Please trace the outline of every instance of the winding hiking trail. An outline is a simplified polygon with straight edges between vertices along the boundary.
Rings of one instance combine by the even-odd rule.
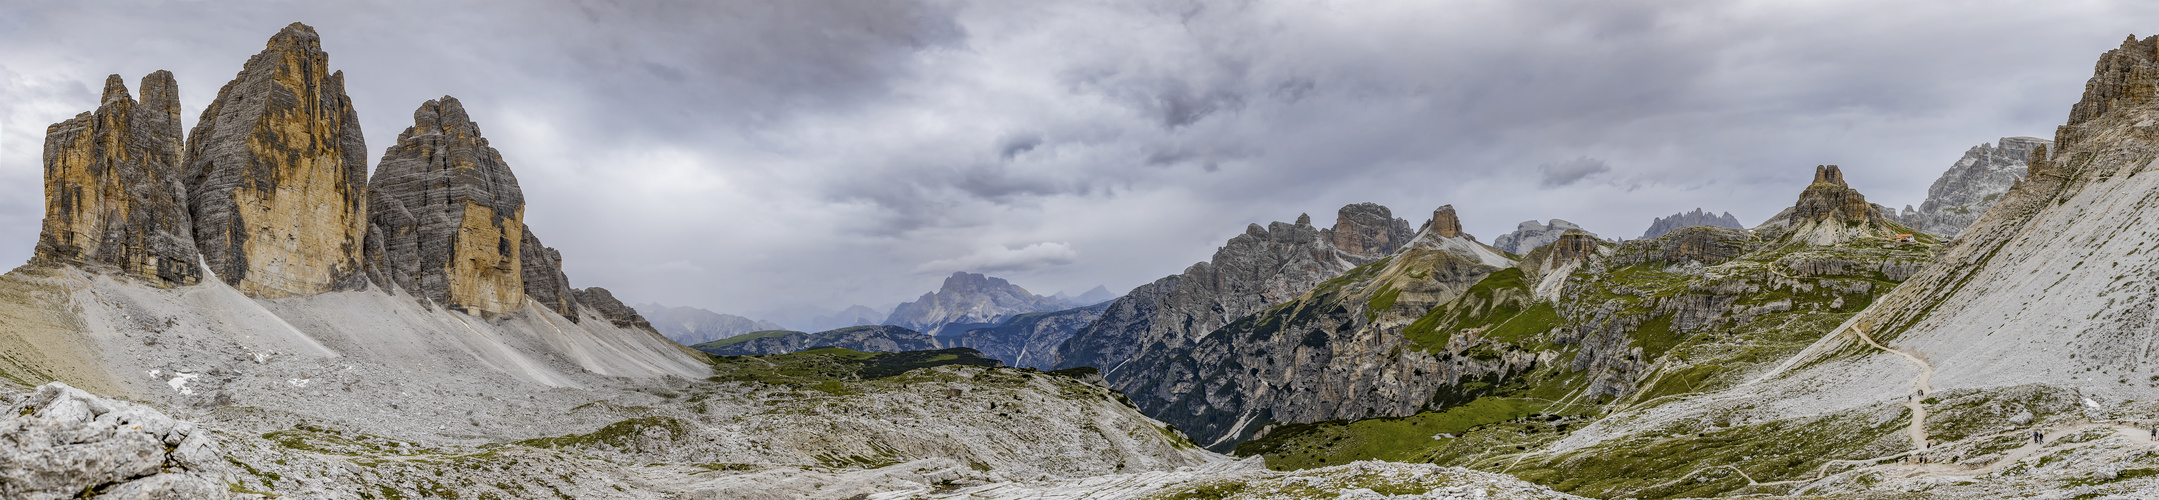
[[[1874,347],[1900,356],[1918,366],[1921,372],[1914,382],[1914,393],[1904,405],[1912,412],[1911,422],[1906,431],[1907,436],[1911,438],[1916,450],[1924,450],[1928,448],[1929,437],[1925,428],[1926,410],[1923,403],[1924,394],[1931,390],[1931,378],[1935,370],[1931,364],[1915,355],[1891,348],[1879,343],[1866,331],[1855,323],[1849,328],[1868,344]]]

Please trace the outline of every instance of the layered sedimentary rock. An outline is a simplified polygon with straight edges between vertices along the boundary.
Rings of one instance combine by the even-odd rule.
[[[1344,254],[1354,258],[1356,263],[1369,262],[1390,254],[1407,242],[1414,232],[1405,220],[1393,217],[1387,207],[1368,202],[1344,206],[1338,212],[1337,222],[1334,227],[1322,230],[1323,237]]]
[[[370,235],[379,235],[382,247],[381,260],[370,260],[385,288],[394,286],[443,306],[485,316],[504,313],[523,306],[525,295],[522,261],[524,198],[513,174],[499,152],[490,146],[457,99],[446,96],[423,103],[413,114],[415,124],[401,132],[396,144],[386,149],[368,188]]]
[[[1546,224],[1533,220],[1520,222],[1514,232],[1494,238],[1492,247],[1516,254],[1525,254],[1532,250],[1559,240],[1561,236],[1571,231],[1581,232],[1591,237],[1597,236],[1583,229],[1577,224],[1560,219],[1551,219]]]
[[[760,355],[783,354],[824,347],[837,347],[866,352],[893,352],[937,349],[937,342],[929,335],[902,327],[890,325],[867,325],[814,333],[782,331],[755,332],[735,338],[700,344],[693,346],[702,351],[718,355]]]
[[[1713,226],[1740,229],[1746,228],[1738,219],[1728,212],[1724,212],[1720,215],[1708,213],[1698,208],[1691,212],[1684,212],[1665,217],[1656,218],[1652,224],[1644,233],[1642,238],[1656,238],[1678,228],[1696,226]]]
[[[935,336],[959,335],[968,329],[993,326],[1019,314],[1060,310],[1064,308],[1062,301],[1034,294],[1003,279],[965,272],[956,272],[944,280],[940,290],[922,295],[917,301],[899,304],[883,324],[901,326]]]
[[[1847,185],[1837,165],[1817,166],[1813,181],[1801,194],[1794,206],[1781,212],[1755,230],[1766,238],[1820,246],[1834,245],[1866,238],[1892,238],[1900,234],[1909,234],[1913,230],[1884,217],[1885,208],[1868,202],[1862,194]]]
[[[141,79],[141,100],[131,97],[119,74],[108,76],[99,108],[48,127],[44,151],[46,214],[34,254],[37,261],[117,269],[122,274],[174,285],[195,284],[201,277],[181,175],[183,147],[177,90],[171,73],[160,70]]]
[[[655,303],[635,306],[663,336],[685,345],[693,345],[727,338],[758,331],[785,330],[782,326],[766,321],[757,320],[735,315],[718,313],[696,307],[671,307]]]
[[[1078,331],[1101,316],[1110,305],[1108,301],[1098,301],[1092,305],[1059,311],[1022,314],[994,327],[969,329],[955,341],[946,344],[977,349],[987,356],[1004,362],[1011,366],[1033,368],[1054,368],[1056,348]]]
[[[1955,237],[1989,208],[2017,181],[2025,176],[2032,151],[2053,141],[2030,137],[2006,137],[2000,139],[1998,145],[1984,143],[1969,150],[1929,187],[1926,201],[1916,210],[1907,205],[1897,218],[1904,224],[1920,231],[1944,237]]]
[[[276,34],[205,109],[187,140],[184,176],[197,245],[210,271],[246,294],[267,298],[292,297],[366,286],[361,262],[367,214],[365,148],[358,119],[345,92],[342,72],[331,73],[319,39],[312,28],[295,22]]]

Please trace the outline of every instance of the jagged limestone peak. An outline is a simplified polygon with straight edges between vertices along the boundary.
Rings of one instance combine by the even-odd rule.
[[[1787,242],[1823,246],[1837,245],[1870,238],[1886,241],[1914,231],[1885,217],[1886,208],[1867,202],[1863,194],[1846,183],[1841,171],[1837,165],[1818,165],[1813,180],[1800,195],[1794,206],[1781,212],[1756,229],[1762,236]]]
[[[182,141],[176,85],[170,72],[159,70],[142,78],[140,100],[131,97],[121,76],[108,76],[98,108],[48,127],[44,150],[46,212],[32,261],[76,265],[92,269],[107,270],[167,285],[190,285],[201,279],[192,227],[180,181]]]
[[[403,131],[396,143],[385,150],[369,185],[370,237],[380,239],[382,254],[369,254],[370,275],[384,288],[396,287],[439,304],[484,317],[521,308],[526,296],[522,261],[524,197],[514,175],[500,153],[489,145],[457,99],[446,96],[425,102],[414,111],[414,124]]]

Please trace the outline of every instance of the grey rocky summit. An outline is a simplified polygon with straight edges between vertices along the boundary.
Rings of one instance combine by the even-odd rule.
[[[1062,301],[1034,294],[1003,279],[972,273],[957,272],[946,278],[938,291],[924,294],[917,301],[900,304],[882,324],[900,326],[935,336],[949,336],[961,334],[968,329],[993,326],[1019,314],[1060,310],[1064,308]]]
[[[1644,233],[1642,239],[1659,237],[1678,228],[1696,226],[1711,226],[1741,229],[1747,228],[1738,219],[1728,212],[1724,212],[1720,215],[1705,212],[1698,208],[1690,212],[1682,212],[1670,216],[1657,218]]]
[[[2030,137],[2004,137],[1996,144],[1981,144],[1970,149],[1929,187],[1927,198],[1917,210],[1908,205],[1896,217],[1904,224],[1920,231],[1945,237],[1954,237],[1971,224],[2027,173],[2032,153],[2042,146],[2053,144],[2048,140]]]
[[[513,173],[498,151],[490,146],[457,99],[446,96],[423,103],[413,114],[414,124],[401,132],[396,144],[386,149],[368,187],[370,236],[381,241],[380,253],[369,252],[370,275],[380,287],[398,288],[441,305],[483,315],[504,313],[525,305],[520,247],[529,240],[523,234],[524,197]]]
[[[602,319],[606,319],[617,327],[639,329],[653,331],[651,324],[633,308],[616,299],[608,289],[598,287],[589,287],[582,289],[573,289],[574,302],[589,307],[600,314]]]
[[[1335,227],[1323,229],[1312,226],[1309,216],[1300,216],[1295,223],[1273,222],[1266,226],[1252,224],[1217,250],[1209,261],[1196,263],[1181,273],[1141,286],[1111,304],[1100,318],[1078,332],[1058,349],[1058,368],[1097,366],[1113,384],[1125,376],[1120,367],[1126,362],[1156,350],[1175,350],[1236,319],[1292,299],[1361,263],[1377,260],[1415,238],[1408,225],[1377,204],[1354,204],[1341,208]],[[1464,236],[1448,207],[1438,229],[1428,228],[1452,236]],[[1337,242],[1352,245],[1355,253],[1337,247]]]
[[[1502,235],[1493,240],[1492,247],[1516,254],[1525,254],[1537,248],[1557,241],[1570,230],[1579,231],[1593,237],[1597,236],[1585,230],[1575,223],[1560,219],[1552,219],[1545,223],[1532,220],[1520,222],[1514,232]]]

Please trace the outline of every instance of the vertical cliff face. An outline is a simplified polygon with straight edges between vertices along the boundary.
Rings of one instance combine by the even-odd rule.
[[[361,263],[366,222],[366,172],[364,144],[356,115],[344,90],[342,72],[331,73],[314,29],[294,22],[272,37],[264,51],[250,58],[236,78],[219,91],[188,136],[184,173],[196,243],[211,271],[246,294],[266,298],[292,297],[365,286]]]
[[[393,285],[445,306],[484,316],[511,311],[523,305],[525,294],[522,247],[526,241],[522,219],[524,199],[514,176],[498,151],[491,147],[457,99],[448,96],[423,103],[414,113],[414,125],[402,132],[396,144],[386,149],[368,188],[370,235],[380,235],[382,259],[369,261],[385,288]]]
[[[1532,220],[1519,223],[1516,231],[1496,237],[1491,246],[1515,254],[1526,254],[1535,249],[1557,241],[1570,231],[1586,233],[1593,238],[1597,235],[1588,232],[1575,223],[1560,219],[1550,219],[1548,224]]]
[[[132,99],[119,74],[108,77],[98,109],[49,127],[44,151],[46,214],[34,256],[37,261],[117,268],[120,273],[172,285],[192,285],[201,278],[185,197],[179,182],[183,148],[176,85],[171,73],[160,70],[141,79],[141,100]]]
[[[573,321],[579,321],[575,292],[561,268],[562,260],[560,253],[554,249],[544,245],[528,227],[521,232],[523,240],[519,247],[520,259],[520,271],[523,277],[524,294],[535,302]]]

